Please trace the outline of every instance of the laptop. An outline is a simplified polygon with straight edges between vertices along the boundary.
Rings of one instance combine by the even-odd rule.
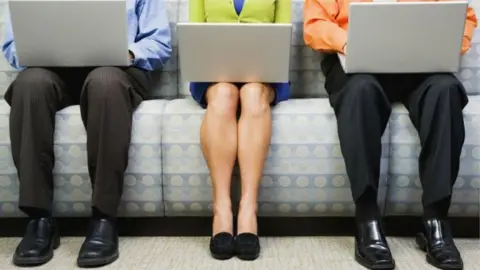
[[[28,67],[72,67],[95,66],[129,66],[127,28],[127,17],[126,0],[9,0],[9,7],[13,33],[16,45],[16,52],[20,66]]]
[[[456,1],[452,2],[399,2],[351,3],[348,34],[346,49],[346,55],[339,54],[340,61],[346,73],[412,73],[435,72],[458,72],[460,65],[461,49],[468,3],[467,1]]]
[[[292,34],[292,24],[251,23],[247,24],[233,23],[178,23],[177,28],[179,43],[179,57],[182,80],[200,82],[289,82],[289,75],[290,50]]]

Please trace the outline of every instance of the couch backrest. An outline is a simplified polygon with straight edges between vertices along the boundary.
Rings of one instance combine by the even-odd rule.
[[[293,35],[291,53],[290,76],[292,87],[292,98],[299,98],[326,97],[324,87],[324,78],[320,70],[320,63],[323,56],[319,53],[315,52],[306,46],[303,41],[303,0],[292,0],[292,19],[294,32]],[[188,82],[182,80],[180,72],[179,73],[176,27],[176,22],[181,22],[188,21],[188,0],[162,0],[166,2],[171,29],[173,37],[173,54],[172,59],[166,66],[162,72],[157,72],[154,77],[154,85],[152,93],[152,98],[157,98],[172,99],[178,97],[189,97]],[[462,59],[461,70],[457,75],[463,83],[469,94],[474,95],[480,95],[480,28],[477,29],[472,42],[472,48]],[[6,89],[15,77],[16,73],[1,56],[0,59],[0,94],[2,96]],[[7,0],[0,0],[0,42],[3,42],[5,26],[5,20],[8,10]],[[471,4],[480,14],[480,0],[471,0]]]

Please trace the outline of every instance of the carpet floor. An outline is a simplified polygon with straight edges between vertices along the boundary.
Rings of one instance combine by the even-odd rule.
[[[216,261],[211,258],[208,251],[208,237],[121,237],[120,257],[115,263],[98,269],[153,270],[184,270],[203,269],[207,270],[226,269],[238,270],[251,269],[268,270],[272,269],[305,270],[346,270],[363,269],[353,261],[353,237],[270,237],[261,239],[262,249],[261,257],[253,262],[244,262],[235,258],[225,261]],[[413,239],[405,238],[389,237],[389,243],[397,263],[397,269],[413,270],[432,269],[425,261],[425,254],[416,248]],[[75,264],[77,253],[84,239],[77,237],[67,237],[62,239],[61,246],[56,250],[54,258],[45,265],[33,269],[55,269],[62,270],[77,269]],[[480,270],[480,239],[457,239],[456,242],[463,256],[465,264],[465,270]],[[12,253],[20,239],[16,238],[0,238],[0,270],[19,269],[11,264]]]

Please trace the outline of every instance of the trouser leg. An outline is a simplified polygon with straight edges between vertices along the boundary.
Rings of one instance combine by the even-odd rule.
[[[386,128],[391,111],[391,105],[380,83],[375,76],[362,74],[349,75],[345,74],[338,60],[326,59],[322,67],[326,80],[325,87],[329,95],[330,103],[335,112],[337,122],[339,138],[348,176],[350,180],[353,198],[356,202],[367,190],[372,189],[371,193],[376,194],[380,172],[380,165],[382,148],[381,143],[381,138]]]
[[[29,68],[20,73],[7,91],[5,98],[11,107],[10,116],[10,134],[12,155],[18,174],[20,184],[19,199],[19,207],[28,214],[39,213],[39,211],[29,211],[33,208],[40,209],[40,212],[51,212],[53,196],[53,176],[54,158],[53,145],[55,121],[55,115],[57,111],[71,104],[64,78],[54,71],[42,68]]]
[[[419,171],[424,190],[422,202],[428,211],[430,205],[438,203],[441,209],[436,209],[441,213],[430,213],[430,215],[445,215],[448,210],[452,189],[458,175],[461,152],[465,136],[465,130],[462,110],[468,102],[468,98],[462,85],[454,75],[448,74],[435,74],[426,77],[408,97],[404,103],[409,111],[411,120],[418,131],[422,149],[419,159]]]
[[[133,68],[124,69],[112,67],[102,67],[93,70],[87,77],[84,84],[80,100],[82,119],[87,131],[87,147],[89,172],[93,188],[92,206],[110,217],[116,217],[123,189],[123,176],[128,164],[128,152],[130,144],[132,124],[132,117],[134,109],[139,105],[146,95],[149,88],[149,73]]]

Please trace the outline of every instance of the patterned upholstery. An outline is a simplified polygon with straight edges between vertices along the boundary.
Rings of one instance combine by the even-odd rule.
[[[261,185],[259,200],[259,214],[263,216],[348,216],[354,213],[349,183],[339,145],[334,114],[328,103],[323,86],[324,80],[320,70],[322,56],[304,45],[302,35],[303,0],[293,0],[294,37],[292,41],[291,75],[293,99],[276,106],[273,111],[273,137]],[[157,99],[143,102],[135,113],[129,164],[125,177],[125,190],[120,210],[121,216],[192,216],[211,215],[211,180],[201,152],[199,141],[199,129],[204,111],[189,98],[189,92],[179,74],[175,23],[188,19],[188,0],[163,0],[167,2],[174,42],[174,57],[163,71],[155,76],[155,85],[152,97]],[[403,106],[397,105],[382,140],[383,147],[380,186],[379,203],[386,215],[418,215],[422,212],[420,201],[422,191],[419,183],[416,158],[419,152],[418,137]],[[89,214],[91,190],[86,164],[85,133],[80,118],[78,106],[73,106],[58,112],[55,139],[56,166],[54,170],[55,178],[55,210],[57,216],[85,216]],[[467,132],[459,178],[456,185],[451,213],[457,216],[479,216],[480,188],[480,36],[477,31],[472,48],[462,61],[462,68],[458,75],[464,84],[470,96],[470,102],[464,112]],[[10,107],[1,99],[0,104],[0,217],[13,217],[21,215],[17,208],[18,182],[10,151],[8,117]],[[0,94],[4,93],[16,74],[2,58],[0,62]],[[236,202],[239,198],[240,181],[237,168],[233,175],[232,196]],[[0,29],[3,34],[5,16],[8,9],[6,0],[0,0]],[[480,0],[473,0],[473,6],[480,8]]]

